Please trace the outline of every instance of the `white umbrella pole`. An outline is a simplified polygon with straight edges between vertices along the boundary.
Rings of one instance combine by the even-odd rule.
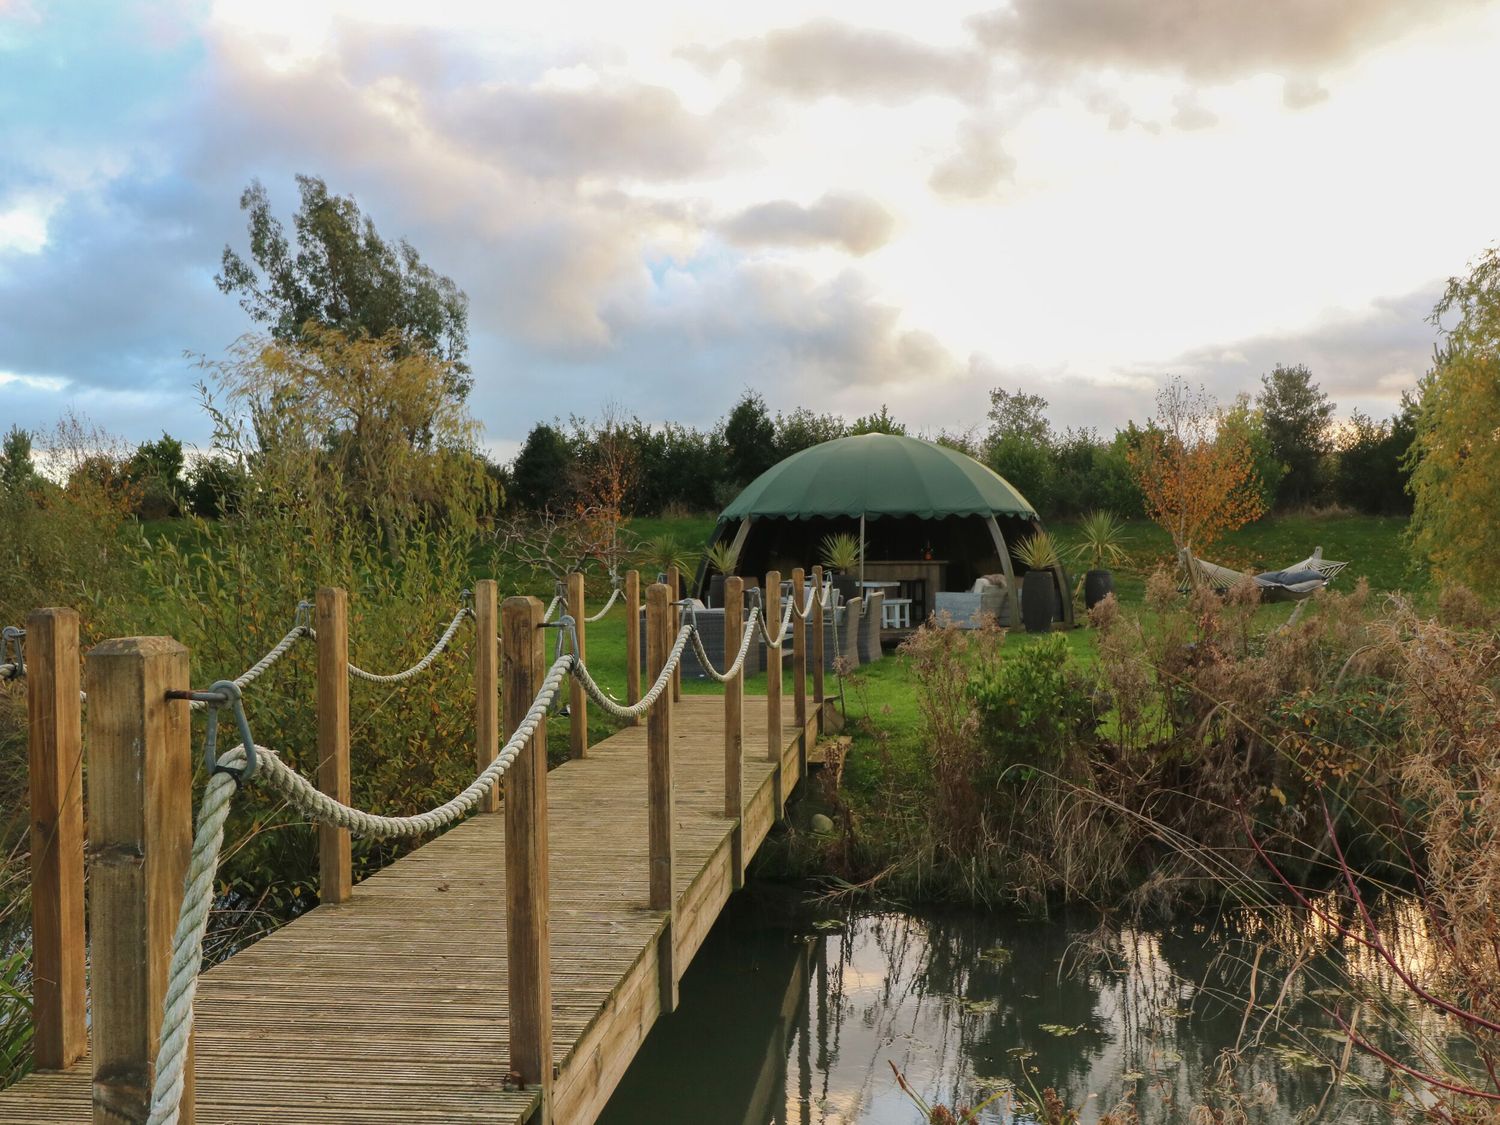
[[[865,580],[865,513],[862,511],[860,525],[860,542],[859,547],[861,595],[863,595],[863,584]]]

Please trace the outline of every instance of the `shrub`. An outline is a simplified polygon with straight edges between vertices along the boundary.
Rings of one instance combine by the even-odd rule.
[[[1076,764],[1092,743],[1096,722],[1092,689],[1072,662],[1064,638],[1052,633],[1035,643],[1013,649],[1006,657],[977,670],[967,688],[978,713],[980,742],[984,752],[982,781],[993,789],[1031,779],[1040,772],[1078,775]]]

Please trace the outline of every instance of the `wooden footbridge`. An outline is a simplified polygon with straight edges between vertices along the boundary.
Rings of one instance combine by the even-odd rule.
[[[235,795],[246,754],[236,746],[207,780],[196,843],[190,823],[193,770],[187,651],[162,637],[105,642],[86,655],[86,701],[80,705],[77,614],[42,610],[27,621],[26,673],[31,721],[36,1072],[0,1095],[0,1122],[12,1123],[521,1122],[591,1123],[599,1113],[656,1019],[675,1008],[678,982],[806,768],[806,753],[823,720],[823,604],[817,572],[806,602],[801,571],[782,614],[779,574],[766,575],[767,604],[747,623],[737,578],[727,585],[723,696],[681,696],[675,666],[692,633],[666,584],[647,590],[647,668],[656,683],[642,695],[633,626],[629,696],[643,720],[590,747],[585,736],[589,677],[569,654],[547,663],[551,634],[535,598],[497,600],[494,582],[478,583],[474,598],[477,766],[504,772],[503,799],[486,783],[475,811],[357,886],[349,884],[349,831],[328,819],[319,826],[323,904],[198,977],[202,929],[192,934],[193,887],[218,793]],[[349,771],[347,632],[343,591],[320,590],[312,629],[318,648],[319,787],[323,795],[348,801]],[[782,699],[780,659],[769,659],[766,697],[743,697],[745,631],[788,622],[794,691]],[[543,715],[560,666],[571,678],[571,759],[548,774]],[[89,941],[85,941],[82,730],[88,730]],[[258,788],[287,767],[266,749],[236,800],[264,800]],[[180,1011],[192,1013],[180,1063],[169,1058]],[[568,624],[583,629],[581,576],[570,587]],[[180,1106],[163,1102],[167,1070],[181,1072]],[[624,587],[630,625],[640,611],[635,576]],[[222,690],[197,695],[211,709],[229,709]],[[185,976],[196,979],[196,996],[175,1004]],[[595,702],[626,711],[597,690]]]

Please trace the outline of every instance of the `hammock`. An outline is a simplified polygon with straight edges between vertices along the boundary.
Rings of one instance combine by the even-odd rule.
[[[1179,553],[1186,566],[1194,569],[1202,581],[1212,589],[1221,593],[1248,579],[1259,588],[1263,600],[1268,602],[1301,601],[1325,586],[1346,567],[1349,563],[1324,560],[1321,545],[1309,557],[1283,570],[1253,575],[1192,557],[1186,550]]]

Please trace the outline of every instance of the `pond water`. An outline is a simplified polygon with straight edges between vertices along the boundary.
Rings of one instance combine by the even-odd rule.
[[[892,1063],[918,1094],[936,1103],[973,1105],[999,1093],[978,1120],[1006,1125],[1035,1121],[1020,1099],[1051,1087],[1089,1125],[1126,1098],[1149,1124],[1239,1120],[1274,1125],[1298,1121],[1387,1122],[1394,1095],[1382,1067],[1362,1052],[1350,1052],[1340,1088],[1331,1089],[1331,1076],[1346,1050],[1332,1015],[1351,985],[1407,1023],[1423,1021],[1370,963],[1330,942],[1311,955],[1311,966],[1283,991],[1277,957],[1253,952],[1269,931],[1302,925],[1291,915],[1222,915],[1155,928],[1110,929],[1089,918],[1036,922],[1005,913],[932,914],[872,911],[833,915],[808,908],[795,893],[751,888],[733,902],[682,980],[680,1008],[659,1021],[599,1121],[604,1125],[713,1121],[733,1125],[913,1125],[923,1117],[897,1083]],[[1245,1116],[1194,1116],[1196,1105],[1226,1106],[1232,1099]],[[1372,1037],[1385,1038],[1376,1020],[1365,1018]],[[1260,1003],[1246,1009],[1252,989]]]

